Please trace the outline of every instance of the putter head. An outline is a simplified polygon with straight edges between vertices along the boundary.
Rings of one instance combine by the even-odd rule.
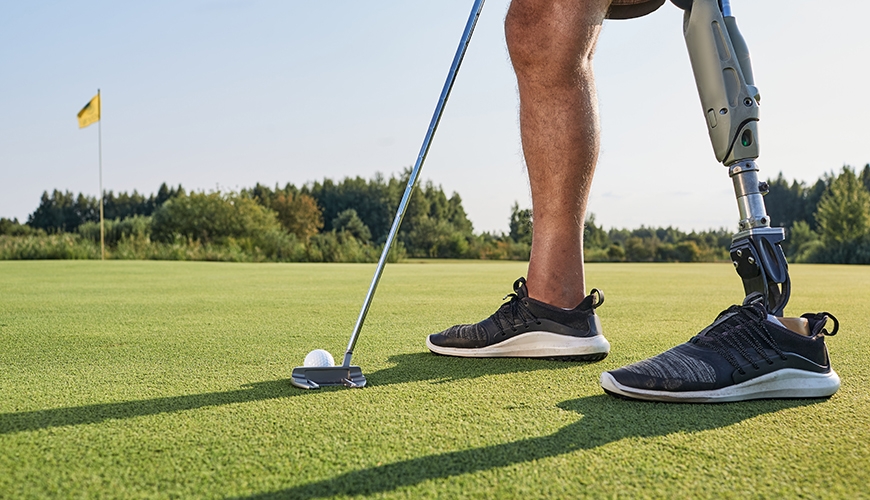
[[[366,380],[359,366],[306,367],[294,367],[291,381],[292,385],[304,389],[317,389],[323,386],[342,386],[352,388],[361,388],[365,386]]]

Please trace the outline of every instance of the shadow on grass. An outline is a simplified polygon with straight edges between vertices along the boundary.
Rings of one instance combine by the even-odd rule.
[[[129,418],[189,410],[207,407],[288,397],[295,395],[299,391],[290,385],[289,379],[247,384],[238,390],[166,397],[135,401],[87,405],[72,407],[13,413],[0,414],[0,434],[5,434],[56,427],[98,423],[107,420]]]
[[[165,397],[143,400],[0,414],[0,435],[57,427],[99,423],[107,420],[130,418],[191,410],[208,407],[299,396],[324,391],[343,391],[347,388],[324,388],[317,391],[307,391],[293,387],[288,379],[247,384],[237,390]],[[393,356],[388,359],[397,365],[366,375],[369,385],[376,386],[428,380],[439,383],[490,375],[560,368],[576,368],[578,364],[519,359],[481,360],[439,357],[428,353],[414,353]]]
[[[464,358],[441,356],[427,352],[403,354],[391,356],[388,361],[396,365],[368,374],[362,369],[370,386],[380,386],[412,382],[429,381],[433,383],[447,383],[458,380],[497,375],[516,373],[528,373],[543,370],[575,369],[594,365],[590,363],[565,362],[517,358]]]
[[[603,394],[562,402],[558,407],[581,414],[582,418],[550,435],[531,438],[480,448],[442,453],[350,472],[328,479],[283,490],[245,497],[245,500],[263,500],[289,498],[306,499],[375,494],[387,492],[431,480],[442,479],[544,459],[582,450],[592,449],[627,438],[663,436],[678,432],[693,433],[725,427],[762,414],[814,404],[824,400],[793,400],[759,401],[713,405],[689,405],[624,401]]]

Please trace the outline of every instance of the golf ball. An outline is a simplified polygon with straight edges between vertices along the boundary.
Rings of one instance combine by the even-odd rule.
[[[328,351],[321,349],[317,349],[308,353],[305,358],[303,365],[306,367],[330,367],[335,365],[334,359]]]

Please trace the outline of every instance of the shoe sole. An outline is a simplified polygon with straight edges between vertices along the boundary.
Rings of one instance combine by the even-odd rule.
[[[538,358],[567,361],[597,361],[605,358],[610,351],[610,343],[601,335],[595,335],[591,337],[575,337],[548,332],[532,331],[517,336],[499,343],[480,348],[456,348],[437,346],[427,337],[426,344],[429,350],[437,354],[449,356],[478,358],[505,357]]]
[[[827,373],[817,373],[791,368],[786,368],[734,385],[715,390],[678,392],[672,391],[657,391],[631,387],[620,384],[609,372],[602,373],[600,383],[605,392],[617,397],[649,401],[697,403],[719,403],[761,399],[826,398],[834,394],[840,388],[840,379],[832,369]]]

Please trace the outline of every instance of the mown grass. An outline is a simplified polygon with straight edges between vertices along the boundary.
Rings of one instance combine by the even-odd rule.
[[[424,336],[456,322],[475,321],[493,312],[525,264],[505,262],[414,262],[388,266],[354,357],[370,382],[363,390],[332,388],[307,393],[289,386],[290,372],[312,348],[328,348],[338,359],[343,350],[375,266],[363,264],[231,264],[198,262],[56,261],[48,262],[0,262],[0,498],[192,498],[466,497],[865,498],[870,477],[870,424],[868,331],[870,326],[870,267],[792,265],[795,292],[788,313],[828,310],[841,319],[841,333],[828,340],[834,364],[844,384],[829,400],[760,401],[720,405],[682,405],[628,402],[604,395],[597,383],[600,372],[646,357],[687,339],[743,293],[731,266],[720,264],[591,264],[588,271],[590,285],[604,289],[607,301],[599,311],[614,352],[602,362],[585,364],[511,359],[477,360],[438,357],[425,352]]]

